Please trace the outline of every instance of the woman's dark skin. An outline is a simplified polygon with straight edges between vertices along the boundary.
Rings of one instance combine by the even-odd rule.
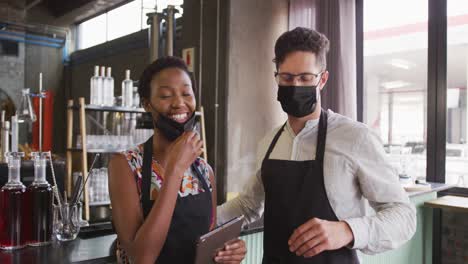
[[[155,263],[165,242],[184,173],[202,152],[203,143],[196,132],[187,132],[172,142],[168,140],[155,127],[153,139],[153,157],[161,165],[164,176],[164,183],[152,208],[147,218],[143,220],[143,214],[140,204],[140,200],[135,179],[124,155],[114,155],[109,163],[109,184],[112,207],[113,221],[121,244],[134,263]],[[151,113],[156,120],[160,113],[178,122],[183,123],[191,117],[195,110],[196,103],[190,78],[186,72],[181,69],[175,67],[165,69],[154,75],[151,84],[150,98],[142,98],[142,102],[146,111]],[[217,254],[216,261],[220,263],[240,263],[244,257],[246,252],[244,240],[236,240],[226,245],[225,249]],[[209,176],[213,187],[212,196],[213,215],[216,216],[216,185],[213,171],[209,167]]]

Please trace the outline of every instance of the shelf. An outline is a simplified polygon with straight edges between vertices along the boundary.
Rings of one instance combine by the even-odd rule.
[[[112,203],[109,201],[103,201],[99,202],[90,202],[89,205],[92,206],[98,206],[109,205]]]
[[[132,108],[117,106],[105,106],[89,105],[85,105],[85,110],[91,111],[95,111],[114,112],[118,112],[137,113],[145,113],[146,111],[142,108]],[[69,108],[77,110],[79,109],[79,106],[78,105],[74,105],[70,107]]]
[[[87,153],[119,153],[125,151],[125,149],[87,149]],[[81,152],[83,150],[80,148],[69,148],[71,149],[67,149],[67,151],[77,152]]]

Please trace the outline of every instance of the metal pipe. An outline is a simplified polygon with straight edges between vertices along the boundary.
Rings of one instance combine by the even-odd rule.
[[[173,56],[173,52],[175,33],[175,15],[176,11],[175,6],[171,5],[167,5],[169,6],[165,9],[166,25],[166,36],[165,55],[169,56]]]
[[[0,31],[0,34],[7,35],[9,35],[17,37],[21,37],[27,39],[43,41],[56,43],[60,44],[64,44],[65,43],[65,39],[61,39],[46,37],[39,36],[28,34],[15,32],[5,31]]]
[[[215,117],[214,124],[214,165],[214,173],[216,173],[218,165],[218,117],[219,103],[218,99],[219,95],[218,91],[219,85],[219,39],[220,25],[219,27],[220,21],[220,9],[219,4],[220,6],[219,0],[216,0],[216,39],[215,54],[216,58],[215,79],[215,96],[214,113]],[[224,201],[224,196],[220,198]]]
[[[200,102],[200,105],[203,105],[202,100],[202,76],[203,48],[203,4],[204,0],[200,0],[200,22],[199,29],[200,27],[199,44],[199,48],[198,52],[199,56],[198,79],[198,88],[197,86],[198,92],[198,102]]]
[[[61,48],[62,46],[63,45],[48,43],[42,42],[16,38],[6,36],[0,36],[0,39],[5,40],[9,40],[23,43],[28,44],[36,45],[41,46],[57,48]],[[0,34],[1,35],[1,32]]]
[[[7,162],[7,159],[5,153],[9,152],[9,137],[10,123],[9,121],[5,121],[2,123],[1,132],[1,161],[5,163]]]
[[[150,58],[150,63],[151,63],[157,59],[159,55],[159,40],[161,33],[161,19],[160,15],[156,12],[148,14],[147,13],[148,19],[148,23],[150,26],[149,32],[150,36],[149,37]]]
[[[43,72],[39,73],[39,151],[41,154],[42,150],[42,145],[43,141],[42,128],[43,119],[42,108],[42,86],[42,73]]]
[[[4,24],[7,26],[11,26],[22,27],[23,29],[27,29],[32,32],[32,29],[40,29],[44,31],[42,32],[37,32],[40,33],[48,33],[54,35],[58,33],[64,34],[64,35],[68,36],[70,31],[69,29],[55,26],[40,24],[27,24],[23,23],[4,20],[0,20],[0,23]]]

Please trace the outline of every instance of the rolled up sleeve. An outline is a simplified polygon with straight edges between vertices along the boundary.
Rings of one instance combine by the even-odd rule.
[[[350,226],[354,236],[354,241],[352,248],[361,250],[364,254],[376,254],[399,247],[410,239],[415,234],[417,222],[416,211],[414,206],[410,201],[407,194],[402,187],[399,182],[397,173],[388,161],[379,137],[368,129],[363,130],[362,135],[356,146],[356,169],[358,182],[363,196],[369,201],[369,205],[374,209],[375,214],[368,216],[346,219],[343,220]]]
[[[259,169],[254,177],[250,177],[248,181],[240,195],[232,200],[224,204],[217,207],[217,221],[218,225],[222,224],[231,219],[240,215],[244,215],[245,219],[244,224],[249,224],[254,222],[260,218],[263,214],[264,206],[264,192],[263,185],[261,179],[261,174]]]
[[[262,217],[264,210],[264,201],[265,197],[264,188],[261,176],[261,167],[265,154],[274,134],[279,128],[267,135],[257,144],[256,163],[256,168],[255,172],[248,180],[244,186],[238,197],[231,200],[224,204],[217,207],[217,225],[224,223],[229,220],[240,215],[244,215],[245,219],[244,224],[246,225],[254,222]]]

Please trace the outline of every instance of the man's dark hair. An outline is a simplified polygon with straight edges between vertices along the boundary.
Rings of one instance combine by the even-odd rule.
[[[292,52],[299,51],[311,52],[315,54],[317,59],[317,64],[321,66],[325,70],[327,65],[326,60],[326,55],[329,50],[329,41],[327,37],[323,34],[319,32],[312,29],[301,27],[297,27],[294,29],[286,32],[281,35],[277,40],[275,44],[275,57],[273,61],[276,65],[277,70],[280,64],[284,62],[286,56]]]
[[[140,98],[150,99],[151,85],[150,85],[153,78],[160,72],[165,69],[170,68],[177,68],[182,70],[186,72],[190,78],[192,84],[192,88],[195,94],[196,90],[195,83],[192,75],[189,71],[184,61],[180,58],[173,56],[166,56],[157,59],[152,63],[146,67],[141,76],[139,80],[138,91]]]

